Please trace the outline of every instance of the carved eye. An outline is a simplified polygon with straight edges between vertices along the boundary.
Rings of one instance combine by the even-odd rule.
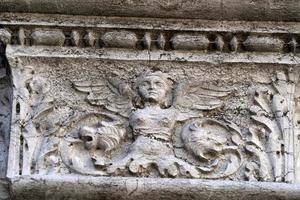
[[[141,87],[148,87],[149,85],[150,84],[146,81],[145,81],[141,83]]]
[[[141,83],[139,86],[140,90],[142,88],[144,88],[148,86],[144,83]]]
[[[160,87],[164,86],[163,85],[163,83],[159,81],[156,81],[155,84],[156,85]]]

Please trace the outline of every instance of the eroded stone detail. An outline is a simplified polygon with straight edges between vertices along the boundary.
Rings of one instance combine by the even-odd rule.
[[[38,30],[34,30],[31,34],[31,39],[33,44],[36,45],[42,45],[57,46],[61,46],[63,45],[65,40],[65,36],[63,32],[60,30],[55,29],[51,30],[36,29]]]
[[[11,41],[11,31],[10,33],[9,29],[2,29],[1,27],[0,32],[0,41],[1,39],[4,44],[9,44]]]
[[[1,49],[0,62],[0,184],[0,198],[25,199],[110,199],[213,199],[300,199],[300,185],[294,184],[260,182],[300,182],[300,84],[298,76],[299,50],[299,22],[211,21],[169,18],[115,17],[54,15],[26,13],[0,13],[1,19],[0,40],[8,43],[7,56],[11,65],[9,70],[6,58]],[[176,10],[180,13],[186,2],[160,2],[155,6],[169,13]],[[8,142],[10,142],[8,171],[5,175]],[[130,0],[119,2],[115,6],[136,4]],[[148,7],[140,2],[138,16]],[[228,7],[227,2],[222,0],[216,7]],[[160,13],[156,8],[147,12]],[[221,19],[229,13],[220,13]],[[278,6],[271,2],[273,9]],[[256,3],[251,0],[250,7]],[[6,174],[7,180],[1,180]]]
[[[6,56],[5,57],[6,42],[5,44],[3,40],[2,42],[3,37],[1,35],[0,38],[0,109],[0,164],[0,178],[5,178],[7,168],[8,152],[9,141],[11,120],[12,112],[11,114],[12,104],[12,99],[13,91],[12,87],[11,74]],[[0,36],[2,31],[1,28],[0,30]],[[3,194],[1,193],[0,197]]]
[[[33,28],[24,26],[20,28],[13,27],[12,30],[7,29],[5,33],[2,31],[0,35],[5,35],[9,34],[9,37],[14,36],[13,38],[8,40],[8,43],[29,46],[38,46],[42,45],[49,46],[57,46],[85,48],[87,47],[108,48],[118,48],[142,50],[153,49],[161,49],[165,51],[179,51],[183,50],[187,52],[202,51],[216,52],[220,51],[224,53],[231,52],[247,52],[251,53],[256,52],[260,53],[265,52],[273,53],[277,52],[284,53],[299,53],[298,41],[299,35],[294,33],[290,34],[276,33],[272,34],[264,33],[258,33],[254,32],[249,35],[241,31],[238,32],[230,30],[225,31],[215,31],[199,30],[192,33],[185,31],[166,31],[161,28],[157,28],[153,31],[141,29],[137,30],[127,29],[117,29],[109,27],[103,27],[100,29],[93,27],[85,30],[67,27],[62,27],[60,30],[55,27],[47,27]]]
[[[51,84],[49,79],[39,74],[31,66],[27,66],[19,72],[14,71],[18,90],[16,102],[17,115],[16,119],[20,125],[20,150],[22,157],[20,168],[20,174],[65,174],[76,173],[88,175],[119,176],[176,177],[216,179],[260,181],[294,181],[293,155],[294,151],[292,121],[293,105],[286,105],[293,97],[298,76],[295,71],[278,71],[270,83],[266,80],[264,84],[257,85],[254,97],[254,105],[250,108],[252,122],[251,126],[237,125],[234,114],[224,117],[224,105],[232,108],[233,104],[225,105],[234,98],[237,88],[219,86],[213,82],[198,81],[195,76],[174,79],[171,74],[157,70],[145,70],[129,79],[125,76],[120,76],[120,72],[108,73],[100,79],[72,80],[70,89],[77,95],[86,95],[86,102],[91,108],[74,104],[66,104],[56,100],[55,96],[48,94],[55,85]]]
[[[246,50],[252,51],[265,52],[279,52],[283,49],[284,45],[284,43],[281,39],[277,38],[270,37],[264,36],[248,36],[246,40],[243,43],[244,47],[245,45]]]
[[[207,173],[209,171],[213,173],[212,177],[228,176],[230,173],[234,173],[240,165],[240,156],[238,155],[231,160],[233,166],[225,166],[226,164],[219,164],[217,159],[221,154],[232,153],[236,147],[229,146],[228,148],[224,147],[224,138],[212,138],[217,136],[206,136],[202,133],[209,131],[196,122],[189,122],[182,130],[181,137],[183,145],[188,152],[199,158],[199,163],[205,163],[205,166],[195,166],[188,161],[185,161],[176,157],[173,152],[174,146],[172,139],[174,134],[175,122],[183,122],[195,118],[200,118],[200,110],[211,110],[221,106],[222,102],[221,98],[230,94],[230,90],[226,90],[208,85],[185,83],[179,84],[173,93],[173,81],[166,74],[159,71],[153,72],[148,71],[141,75],[135,82],[135,89],[131,89],[129,85],[120,82],[115,78],[110,79],[103,82],[93,83],[84,82],[74,83],[75,88],[80,91],[88,93],[87,99],[92,104],[105,107],[108,110],[118,114],[113,118],[118,119],[121,115],[129,120],[125,123],[119,120],[110,123],[102,122],[95,127],[87,126],[81,127],[78,131],[79,137],[83,141],[85,148],[91,152],[94,165],[103,169],[84,173],[101,174],[123,174],[128,172],[139,175],[149,175],[154,172],[152,168],[158,170],[160,176],[179,176],[201,178],[200,171]],[[105,155],[119,147],[124,137],[129,135],[133,138],[129,142],[128,148],[123,156],[113,156],[110,158]],[[208,137],[214,145],[219,145],[219,147],[213,146],[212,147],[206,146],[200,147],[199,144],[207,142]],[[68,162],[67,165],[71,165],[73,169],[81,168],[74,162]],[[216,121],[215,126],[222,128],[227,127]],[[222,172],[217,173],[213,168],[224,168]],[[63,154],[63,160],[68,160],[69,153]],[[216,159],[208,158],[207,153]],[[228,168],[234,168],[225,173]],[[130,131],[125,129],[130,127]],[[82,168],[80,172],[85,171]]]
[[[138,39],[135,33],[134,32],[124,31],[113,31],[111,32],[107,32],[101,37],[101,41],[103,42],[104,47],[108,47],[123,48],[135,48],[137,44],[138,40]]]
[[[96,33],[89,31],[84,37],[84,41],[86,41],[86,43],[88,46],[95,47],[98,41],[98,37]]]
[[[261,88],[256,91],[254,99],[255,105],[251,107],[251,111],[253,114],[251,118],[257,123],[250,127],[251,139],[251,148],[246,147],[250,152],[255,153],[258,158],[255,162],[258,164],[261,177],[272,180],[279,181],[286,181],[290,182],[294,180],[294,141],[293,120],[294,107],[293,100],[293,96],[295,92],[295,86],[298,80],[299,73],[293,70],[288,72],[277,72],[277,73],[272,82],[272,87],[266,88]]]
[[[171,40],[173,48],[175,49],[192,50],[207,50],[210,42],[206,36],[205,35],[201,35],[183,34],[176,34],[178,35],[174,35]]]
[[[13,71],[16,88],[14,109],[16,113],[14,117],[14,140],[19,142],[19,163],[15,169],[20,175],[77,174],[105,176],[173,177],[216,179],[236,180],[294,182],[294,159],[293,104],[283,105],[282,102],[292,102],[297,80],[296,67],[291,67],[289,72],[284,65],[275,69],[270,66],[257,73],[255,67],[246,66],[243,73],[231,71],[231,67],[221,66],[210,66],[187,63],[185,67],[182,63],[159,63],[156,67],[150,68],[145,64],[137,68],[137,61],[92,61],[70,60],[57,58],[51,66],[42,59],[22,58],[20,66]],[[144,42],[151,48],[150,38],[154,35],[146,35]],[[32,60],[40,67],[31,66]],[[218,77],[223,78],[217,81]]]
[[[35,165],[39,165],[39,161],[38,159],[41,148],[43,140],[43,135],[51,134],[58,127],[54,127],[55,121],[47,119],[47,114],[53,110],[53,100],[47,97],[47,93],[49,89],[47,82],[41,77],[35,76],[33,67],[27,67],[26,69],[14,74],[14,79],[16,87],[22,87],[17,91],[15,93],[16,97],[15,101],[15,109],[16,115],[14,119],[16,121],[19,123],[21,133],[20,138],[20,151],[22,155],[22,162],[20,166],[20,170],[21,174],[28,175],[32,173],[36,169]]]

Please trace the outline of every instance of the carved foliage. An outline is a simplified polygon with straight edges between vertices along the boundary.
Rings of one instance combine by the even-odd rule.
[[[254,104],[251,108],[252,115],[251,117],[255,123],[254,125],[250,127],[251,138],[246,147],[247,151],[255,156],[257,160],[249,163],[248,171],[249,169],[248,178],[251,179],[273,180],[278,181],[293,181],[293,164],[290,163],[293,161],[292,153],[293,155],[293,131],[292,126],[293,107],[292,100],[295,88],[295,84],[298,78],[298,74],[294,71],[290,71],[286,73],[278,71],[272,82],[272,88],[260,89],[256,91],[254,99]],[[257,168],[257,174],[253,175],[254,168]]]

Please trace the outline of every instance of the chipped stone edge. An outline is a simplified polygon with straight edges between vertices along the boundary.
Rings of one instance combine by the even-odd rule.
[[[52,58],[69,58],[78,59],[82,58],[111,60],[132,61],[158,61],[193,62],[200,62],[216,64],[229,63],[238,63],[275,64],[298,65],[300,62],[300,55],[290,53],[286,54],[280,53],[276,54],[272,53],[252,54],[248,52],[244,53],[212,53],[200,52],[178,51],[167,52],[159,50],[152,51],[142,50],[144,51],[127,49],[97,49],[89,48],[83,49],[77,48],[55,47],[27,47],[8,45],[7,50],[7,58],[20,57],[31,57],[39,58],[37,57]]]
[[[54,176],[49,175],[45,176],[26,176],[16,177],[11,179],[11,190],[13,198],[21,196],[25,199],[30,199],[33,191],[36,199],[41,199],[46,198],[50,190],[52,196],[58,194],[65,197],[80,197],[85,196],[89,199],[95,199],[100,193],[102,197],[113,199],[115,198],[126,199],[135,199],[138,197],[143,197],[143,199],[167,199],[168,195],[177,195],[185,200],[185,195],[189,195],[186,199],[190,199],[208,196],[213,199],[223,194],[222,200],[231,199],[229,200],[241,199],[247,196],[256,199],[265,199],[266,197],[294,199],[300,199],[300,184],[275,183],[263,182],[241,182],[227,181],[211,180],[189,179],[152,178],[114,177],[97,177],[75,176]]]
[[[81,17],[70,15],[44,14],[24,13],[18,13],[0,12],[0,23],[4,26],[17,26],[24,27],[28,26],[41,27],[49,27],[53,26],[57,28],[61,28],[65,27],[72,28],[84,28],[89,29],[96,28],[130,29],[153,30],[178,31],[199,31],[212,32],[216,31],[221,32],[242,32],[246,33],[250,32],[259,33],[278,33],[295,34],[300,32],[300,22],[285,22],[255,21],[218,21],[195,19],[175,19],[169,18],[165,19],[132,17],[116,17],[94,16],[79,16]]]

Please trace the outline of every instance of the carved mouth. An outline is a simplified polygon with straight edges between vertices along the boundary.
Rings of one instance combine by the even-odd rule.
[[[149,92],[149,96],[157,96],[159,94],[156,92]]]
[[[81,136],[82,141],[83,140],[85,148],[88,150],[92,149],[96,147],[96,145],[95,141],[93,137],[89,135],[83,135],[85,136]]]
[[[83,135],[85,136],[81,136],[82,140],[86,142],[90,142],[93,141],[93,137],[88,135]]]

